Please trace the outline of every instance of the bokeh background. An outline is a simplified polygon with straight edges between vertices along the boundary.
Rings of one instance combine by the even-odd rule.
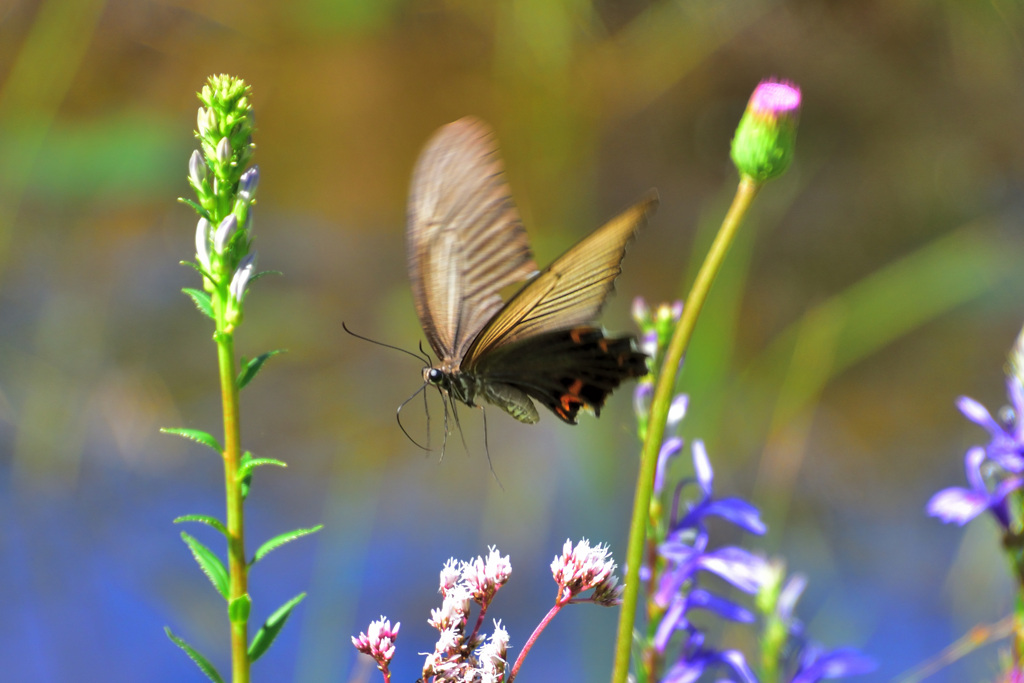
[[[889,680],[934,655],[974,625],[1001,619],[1012,603],[994,527],[984,519],[961,531],[925,517],[924,504],[936,489],[963,482],[962,453],[985,434],[956,413],[955,397],[968,393],[994,409],[1005,403],[1002,363],[1024,319],[1024,134],[1024,9],[1019,2],[744,0],[297,0],[289,3],[153,0],[6,0],[0,6],[0,655],[4,681],[200,681],[203,676],[162,633],[167,624],[227,669],[224,606],[196,568],[171,520],[184,513],[221,514],[221,463],[202,447],[156,433],[160,425],[220,430],[212,329],[179,290],[197,279],[177,262],[192,257],[195,216],[182,204],[199,88],[212,72],[240,75],[253,86],[261,180],[255,230],[262,266],[284,273],[256,283],[237,344],[241,354],[286,347],[243,394],[243,442],[258,455],[286,459],[288,471],[259,471],[248,506],[250,544],[291,528],[324,522],[325,531],[270,554],[251,575],[257,622],[296,592],[310,593],[253,674],[262,681],[374,681],[377,673],[357,663],[348,638],[382,613],[402,622],[395,678],[413,681],[436,634],[426,625],[441,564],[450,556],[469,559],[493,544],[510,555],[515,572],[493,607],[520,647],[554,598],[548,564],[566,538],[605,541],[622,558],[637,459],[629,389],[618,392],[601,417],[571,429],[547,414],[532,428],[490,410],[488,462],[478,413],[463,411],[466,449],[455,439],[443,460],[410,444],[395,425],[394,408],[420,386],[420,367],[412,358],[347,337],[340,326],[413,350],[421,338],[406,281],[402,230],[410,169],[425,139],[439,125],[471,112],[492,122],[539,262],[543,264],[653,186],[661,192],[661,209],[632,249],[602,322],[611,330],[628,331],[631,298],[680,299],[736,185],[727,145],[757,81],[772,74],[800,83],[805,98],[795,166],[762,192],[704,313],[682,380],[692,404],[683,432],[706,440],[722,492],[745,496],[761,506],[771,533],[760,539],[721,538],[784,556],[811,581],[799,612],[819,641],[858,646],[881,662],[871,680]],[[527,661],[523,680],[607,681],[616,613],[583,605],[560,614]],[[992,680],[999,646],[990,645],[935,675],[936,682]],[[411,431],[425,436],[422,408],[415,401],[407,411]],[[189,529],[214,546],[218,539],[206,529]],[[725,634],[730,643],[744,643],[743,629]]]

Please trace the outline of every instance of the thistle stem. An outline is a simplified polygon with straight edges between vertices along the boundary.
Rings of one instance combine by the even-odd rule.
[[[716,276],[741,223],[760,187],[760,183],[748,176],[742,176],[731,206],[687,296],[679,323],[668,346],[654,391],[649,420],[641,456],[641,463],[636,487],[627,553],[627,572],[617,634],[615,661],[612,678],[613,683],[626,683],[628,675],[632,638],[640,588],[639,576],[648,528],[650,504],[658,455],[661,446],[681,360],[690,342],[696,322]]]
[[[232,333],[218,332],[216,338],[218,354],[224,425],[224,449],[223,454],[226,500],[226,516],[228,536],[229,603],[247,593],[247,565],[244,541],[244,518],[242,489],[238,474],[241,457],[239,407]],[[232,683],[249,683],[249,670],[247,620],[231,621]]]
[[[523,647],[513,666],[508,678],[507,683],[513,683],[524,660],[539,636],[556,615],[569,601],[562,601],[560,598],[544,617],[534,630],[530,637]]]

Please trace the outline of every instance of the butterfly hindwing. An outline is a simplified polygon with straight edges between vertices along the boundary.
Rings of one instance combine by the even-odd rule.
[[[608,395],[624,380],[647,374],[646,356],[636,350],[631,337],[608,338],[599,328],[579,327],[570,329],[544,333],[504,345],[480,360],[477,371],[484,385],[483,394],[490,402],[498,405],[521,421],[536,422],[536,412],[521,404],[530,397],[539,401],[567,423],[576,424],[577,413],[583,408],[598,415]],[[504,386],[518,391],[501,391]],[[521,415],[532,415],[534,419],[524,419]]]

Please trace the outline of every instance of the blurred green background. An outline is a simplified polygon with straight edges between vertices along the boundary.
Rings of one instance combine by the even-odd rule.
[[[344,335],[342,320],[360,333],[412,350],[421,338],[406,281],[403,234],[408,175],[422,144],[437,126],[471,113],[496,127],[511,184],[541,265],[654,186],[661,209],[632,249],[602,322],[614,331],[628,331],[631,298],[680,299],[735,187],[728,144],[753,86],[773,74],[799,83],[805,97],[795,166],[763,191],[705,311],[682,378],[692,404],[683,432],[706,440],[722,493],[750,498],[763,510],[771,533],[745,545],[784,555],[812,581],[799,613],[825,645],[856,644],[882,663],[873,680],[887,680],[934,654],[972,626],[1007,614],[1011,600],[994,526],[982,519],[963,532],[924,517],[924,504],[936,489],[963,482],[962,453],[986,436],[954,410],[956,396],[967,393],[994,409],[1003,404],[1002,361],[1024,319],[1021,228],[1024,209],[1024,7],[1018,1],[611,0],[298,0],[290,3],[133,0],[0,2],[0,601],[0,656],[7,681],[203,681],[161,631],[167,624],[227,668],[224,608],[180,541],[173,516],[222,512],[221,464],[202,448],[156,432],[161,425],[219,430],[215,356],[210,326],[178,290],[198,280],[177,262],[192,257],[195,217],[182,204],[199,88],[212,72],[239,75],[253,86],[261,180],[254,232],[262,266],[284,272],[255,284],[237,346],[246,355],[284,347],[243,395],[243,442],[258,455],[288,460],[288,471],[259,472],[248,507],[250,544],[291,528],[325,522],[325,531],[272,554],[252,574],[256,622],[301,589],[310,591],[274,647],[255,667],[255,680],[374,680],[376,672],[356,664],[349,637],[382,613],[403,623],[395,669],[399,680],[414,680],[436,634],[426,624],[443,560],[481,555],[491,543],[511,555],[514,573],[492,608],[520,647],[555,595],[547,564],[567,537],[605,541],[621,559],[637,461],[629,389],[616,394],[601,418],[570,429],[548,413],[532,428],[489,410],[490,472],[478,413],[462,411],[468,452],[456,440],[442,461],[410,445],[395,424],[394,409],[422,383],[415,360]],[[616,612],[581,605],[560,615],[528,659],[523,680],[606,681]],[[936,674],[935,681],[989,680],[996,674],[995,645]],[[405,411],[414,434],[426,434],[416,401]],[[731,645],[750,640],[742,628],[725,634]]]

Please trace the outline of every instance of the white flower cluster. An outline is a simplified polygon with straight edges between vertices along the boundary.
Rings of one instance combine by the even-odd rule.
[[[587,539],[580,540],[574,547],[568,538],[563,547],[562,555],[555,557],[551,565],[552,574],[559,587],[559,601],[567,602],[586,590],[594,588],[593,601],[603,605],[617,604],[621,591],[617,578],[613,573],[617,566],[612,559],[608,546],[603,544],[591,547]]]
[[[357,650],[373,658],[382,670],[386,669],[395,652],[395,643],[401,623],[396,623],[393,629],[389,620],[382,616],[377,620],[371,622],[365,633],[361,632],[358,637],[352,637],[352,641]]]
[[[499,621],[494,621],[494,632],[486,640],[479,632],[484,614],[498,589],[507,582],[512,570],[508,556],[503,557],[495,547],[490,547],[486,559],[482,557],[464,563],[450,558],[440,572],[440,589],[443,599],[441,607],[433,609],[428,623],[441,632],[433,653],[427,654],[423,670],[424,680],[466,683],[499,683],[503,681],[507,664],[506,655],[509,639],[508,634]],[[480,613],[472,630],[467,629],[472,601],[480,605]]]

